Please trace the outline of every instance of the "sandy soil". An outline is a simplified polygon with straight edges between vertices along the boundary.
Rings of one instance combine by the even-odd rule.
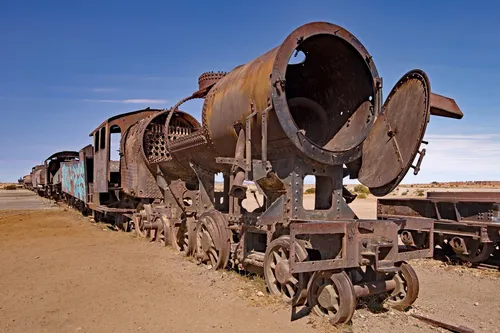
[[[58,206],[54,202],[47,199],[42,198],[38,196],[33,192],[26,190],[8,190],[0,189],[0,210],[6,210],[4,209],[15,210],[19,209],[24,210],[52,209]]]
[[[291,310],[274,297],[268,296],[262,279],[250,279],[231,272],[211,271],[172,250],[122,232],[114,232],[102,224],[94,224],[74,211],[58,208],[26,211],[12,210],[0,211],[0,263],[0,332],[219,332],[223,331],[244,332],[336,332],[333,328],[311,315],[294,321],[290,320]],[[455,324],[468,326],[479,332],[500,332],[500,275],[496,272],[486,272],[458,267],[442,267],[442,263],[430,260],[414,262],[421,284],[419,298],[411,311]],[[446,332],[427,325],[403,313],[391,311],[372,313],[364,305],[355,314],[352,326],[344,327],[341,331],[351,330],[355,332]],[[40,206],[44,208],[45,200],[28,195],[18,202],[27,202],[25,207],[31,207],[33,201],[41,201]]]

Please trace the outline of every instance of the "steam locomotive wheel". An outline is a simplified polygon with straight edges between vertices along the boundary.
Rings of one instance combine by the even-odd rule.
[[[225,217],[219,212],[215,210],[209,210],[200,216],[198,225],[196,229],[196,257],[203,263],[211,264],[212,268],[216,270],[225,268],[227,265],[229,260],[231,240],[230,237],[230,232]]]
[[[491,255],[495,249],[495,244],[491,242],[489,243],[482,243],[479,241],[470,239],[465,241],[466,243],[468,254],[456,253],[457,257],[464,261],[472,263],[478,263],[486,261]]]
[[[115,217],[115,227],[119,229],[120,230],[127,232],[130,231],[130,219],[121,214],[117,214]]]
[[[290,257],[289,253],[291,244],[290,238],[287,234],[272,241],[267,248],[264,258],[264,274],[267,286],[270,293],[276,295],[280,295],[286,303],[290,304],[293,300],[297,302],[305,298],[305,274],[292,274],[290,271],[289,259]],[[303,246],[295,242],[295,251],[296,261],[304,261],[307,257],[307,252]]]
[[[322,317],[326,317],[332,325],[335,325],[349,322],[353,316],[356,306],[356,298],[353,285],[347,274],[343,271],[339,273],[334,273],[330,271],[319,271],[314,274],[309,282],[307,296],[308,304],[314,313]]]
[[[187,246],[186,255],[194,255],[196,251],[196,245],[197,239],[196,228],[197,226],[196,221],[193,217],[189,217],[186,219],[187,237]]]
[[[163,216],[159,218],[158,217],[159,226],[160,224],[158,231],[157,229],[157,234],[156,241],[163,245],[164,246],[171,245],[170,226],[168,219],[167,220],[166,216]]]
[[[400,271],[396,273],[393,279],[396,283],[396,287],[389,295],[385,303],[389,306],[395,309],[403,311],[410,307],[416,300],[418,296],[419,292],[419,281],[416,273],[410,265],[406,263],[402,263],[400,267]]]
[[[151,237],[151,230],[144,229],[144,218],[141,213],[137,213],[139,214],[135,214],[134,221],[134,227],[135,231],[140,237],[144,238]]]
[[[170,223],[170,230],[171,244],[174,249],[179,252],[183,252],[188,253],[189,237],[188,230],[186,221],[179,219],[175,221],[171,220]]]

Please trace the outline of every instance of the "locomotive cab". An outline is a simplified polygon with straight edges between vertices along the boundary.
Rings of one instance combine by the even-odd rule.
[[[126,176],[127,168],[123,166],[123,149],[122,142],[131,126],[135,124],[142,119],[157,113],[161,110],[147,108],[140,110],[134,111],[117,115],[106,120],[97,127],[89,136],[93,137],[93,182],[89,184],[89,207],[93,210],[103,213],[114,211],[114,206],[120,205],[122,185],[122,181]],[[118,136],[119,140],[114,139]]]

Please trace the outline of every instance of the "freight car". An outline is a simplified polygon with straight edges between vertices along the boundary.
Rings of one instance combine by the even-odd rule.
[[[37,165],[33,167],[31,172],[30,174],[32,182],[32,190],[39,194],[40,196],[44,196],[45,182],[45,165],[41,164],[43,165]]]
[[[495,253],[500,243],[500,218],[499,214],[500,200],[500,192],[427,192],[427,198],[385,198],[377,200],[377,219],[418,218],[434,219],[434,245],[439,246],[446,252],[455,254],[461,260],[475,264],[483,263],[488,261],[498,263],[498,252]],[[402,240],[405,245],[419,248],[424,242],[423,235],[413,232],[403,234]]]
[[[78,152],[78,157],[70,161],[61,162],[61,186],[62,198],[65,202],[81,211],[82,214],[87,215],[89,211],[88,204],[91,200],[92,196],[89,190],[89,184],[93,183],[93,145],[88,145]]]
[[[47,158],[44,162],[44,169],[45,174],[44,181],[44,196],[53,199],[58,200],[62,194],[61,187],[61,163],[73,160],[78,157],[78,152],[72,151],[61,151],[53,154]]]
[[[29,174],[22,177],[21,182],[23,184],[24,188],[29,189],[27,190],[32,190],[32,187],[31,174]]]
[[[383,103],[382,96],[382,81],[371,56],[358,39],[340,26],[322,22],[313,22],[297,28],[278,46],[257,58],[226,73],[205,73],[200,76],[198,90],[167,110],[138,110],[107,119],[92,132],[93,147],[80,150],[78,160],[62,163],[62,189],[66,198],[91,211],[97,219],[110,219],[125,230],[132,228],[140,235],[173,247],[217,269],[230,268],[262,274],[271,293],[279,295],[295,309],[303,304],[335,324],[349,321],[354,313],[357,298],[377,294],[383,295],[388,305],[401,309],[410,307],[418,296],[419,280],[407,260],[432,256],[433,219],[402,218],[381,220],[360,220],[347,205],[354,197],[343,185],[343,178],[357,179],[379,197],[394,190],[412,166],[417,173],[426,150],[419,151],[430,115],[461,118],[461,113],[453,100],[432,93],[427,75],[421,70],[411,70],[401,78]],[[398,246],[399,234],[418,232],[427,235],[425,244],[416,249]],[[314,209],[306,209],[303,204],[304,180],[307,176],[317,178]],[[184,102],[197,98],[203,99],[202,123],[179,109]],[[247,182],[253,182],[264,199],[254,211],[242,207],[248,196]],[[112,133],[121,133],[119,161],[112,160],[110,147]],[[221,191],[215,187],[215,176],[221,174],[225,185]],[[288,62],[297,52],[305,55],[303,60],[294,63]]]

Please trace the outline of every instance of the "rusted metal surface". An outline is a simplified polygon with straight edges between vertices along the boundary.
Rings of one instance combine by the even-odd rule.
[[[390,291],[394,290],[397,285],[396,280],[392,279],[390,280],[377,281],[369,282],[365,282],[358,285],[354,285],[354,290],[357,297],[366,297],[375,294],[379,294],[383,292]]]
[[[489,192],[488,191],[482,192],[475,192],[459,191],[455,192],[451,191],[450,192],[446,191],[447,192],[427,192],[427,198],[432,200],[439,201],[445,201],[458,202],[462,201],[473,202],[483,202],[500,203],[500,191],[494,192],[493,191]]]
[[[476,332],[473,329],[466,327],[462,325],[458,326],[450,324],[427,317],[413,313],[409,314],[413,317],[423,321],[437,327],[440,327],[456,333],[472,333]]]
[[[392,90],[384,104],[383,111],[363,145],[362,163],[358,178],[360,182],[370,188],[371,192],[378,196],[383,196],[392,191],[401,181],[411,166],[420,146],[429,120],[430,108],[430,85],[426,73],[415,70],[405,74]],[[412,101],[411,105],[407,101]]]
[[[162,194],[157,184],[154,175],[150,170],[144,157],[144,149],[149,152],[148,157],[151,158],[157,157],[161,158],[159,148],[157,153],[151,146],[146,146],[143,140],[145,131],[149,121],[157,115],[155,114],[144,118],[129,127],[122,137],[123,155],[121,159],[121,186],[125,194],[138,198],[161,198]],[[157,146],[160,147],[162,143],[158,133],[151,130],[146,134],[151,145],[157,142]],[[167,154],[169,153],[162,149],[161,154]]]
[[[32,189],[33,186],[31,178],[31,174],[29,174],[24,176],[23,176],[22,180],[22,184],[23,184],[25,188],[30,189]]]
[[[451,118],[460,119],[464,116],[462,112],[456,103],[454,99],[446,97],[432,92],[430,100],[431,104],[430,113],[433,115]]]
[[[317,315],[328,319],[334,325],[346,323],[350,321],[354,313],[356,306],[356,299],[355,290],[350,279],[345,272],[333,273],[335,272],[320,272],[315,273],[309,282],[308,289],[308,305],[312,310]]]
[[[62,192],[61,188],[62,184],[61,163],[78,159],[79,153],[75,151],[62,151],[54,153],[50,156],[44,161],[45,169],[45,196],[54,198],[59,199]]]
[[[94,138],[94,179],[93,186],[95,193],[108,193],[108,188],[111,175],[110,164],[110,136],[112,131],[119,131],[123,135],[127,132],[129,128],[140,120],[148,116],[158,113],[163,110],[147,108],[114,116],[106,120],[88,135]],[[95,194],[95,199],[99,199],[99,196]],[[123,151],[123,147],[119,148]],[[100,202],[94,202],[98,204]]]
[[[284,235],[274,240],[267,248],[263,261],[264,276],[270,293],[281,296],[285,302],[290,303],[294,300],[299,301],[299,298],[305,297],[305,295],[300,295],[306,287],[307,281],[305,275],[300,273],[296,274],[292,273],[290,266],[290,256],[295,256],[295,260],[300,262],[306,260],[308,255],[304,246],[298,242],[292,242],[288,235]],[[295,251],[289,251],[293,245]]]
[[[428,192],[427,198],[415,198],[407,199],[397,198],[377,199],[377,219],[404,219],[432,221],[435,244],[445,248],[451,248],[459,259],[473,263],[479,263],[488,260],[494,252],[496,245],[500,240],[500,220],[499,216],[500,192]]]
[[[205,91],[216,83],[223,77],[228,73],[226,72],[206,72],[201,75],[198,79],[199,91]]]
[[[44,163],[43,165],[38,165],[33,167],[31,173],[32,185],[35,190],[41,190],[43,191],[45,184],[46,165],[45,167]]]
[[[422,221],[427,227],[415,221],[411,224],[405,225],[403,221],[359,221],[346,221],[326,222],[304,221],[300,223],[293,223],[290,227],[290,236],[293,242],[301,235],[337,235],[342,244],[330,259],[322,255],[322,260],[296,262],[292,255],[290,262],[290,270],[294,273],[336,269],[340,268],[357,267],[361,265],[374,265],[375,269],[381,271],[397,271],[395,264],[402,261],[418,258],[432,257],[432,242],[429,242],[417,251],[405,252],[399,252],[398,242],[399,234],[402,230],[414,230],[415,226],[419,228],[418,232],[432,234],[432,221]],[[319,239],[310,238],[311,245],[317,249],[314,245]]]
[[[261,135],[262,112],[268,108],[269,100],[272,100],[274,112],[270,112],[267,124],[268,142],[286,138],[300,151],[324,163],[330,164],[343,162],[341,152],[346,152],[356,147],[362,140],[364,128],[372,124],[378,111],[378,106],[373,104],[373,110],[369,110],[370,116],[366,115],[367,110],[355,121],[351,118],[349,130],[351,142],[345,146],[347,141],[335,139],[335,135],[364,101],[377,98],[378,90],[375,82],[378,75],[372,62],[367,63],[363,60],[370,57],[368,53],[354,36],[341,27],[326,23],[311,23],[303,26],[291,33],[281,45],[250,62],[236,68],[219,81],[210,92],[206,99],[203,114],[203,125],[220,156],[231,156],[235,150],[236,136],[233,127],[234,122],[243,124],[252,111],[250,106],[253,102],[256,115],[251,136],[252,142],[260,142]],[[312,102],[319,104],[330,124],[325,130],[324,137],[322,141],[312,142],[308,135],[314,139],[315,126],[320,126],[315,119],[299,119],[301,108],[290,109],[287,101],[297,96],[303,97]],[[297,48],[307,54],[305,62],[299,65],[288,65],[288,61]],[[349,74],[359,78],[355,89],[349,90],[341,83]],[[328,99],[332,92],[344,96],[344,99]],[[320,81],[305,79],[323,76],[327,78]],[[261,148],[257,145],[253,149],[254,154],[260,153]],[[306,124],[309,131],[304,135]],[[339,146],[344,141],[344,147]]]
[[[200,223],[196,233],[197,240],[196,257],[202,262],[210,263],[215,269],[221,269],[227,266],[230,254],[231,244],[231,235],[230,231],[227,227],[227,222],[225,216],[218,211],[214,209],[209,211],[208,211],[200,216]]]
[[[416,273],[408,263],[404,262],[397,268],[400,268],[398,272],[397,272],[392,279],[396,285],[394,289],[391,292],[387,300],[386,299],[386,304],[395,309],[401,310],[402,311],[409,308],[416,300],[418,296],[419,292],[419,281]]]
[[[377,206],[377,214],[379,218],[412,217],[421,217],[430,218],[443,223],[448,222],[467,225],[488,226],[500,226],[500,219],[499,215],[500,205],[500,200],[489,197],[482,197],[468,200],[464,194],[464,198],[456,197],[431,197],[427,199],[412,198],[410,199],[390,198],[378,199]]]

